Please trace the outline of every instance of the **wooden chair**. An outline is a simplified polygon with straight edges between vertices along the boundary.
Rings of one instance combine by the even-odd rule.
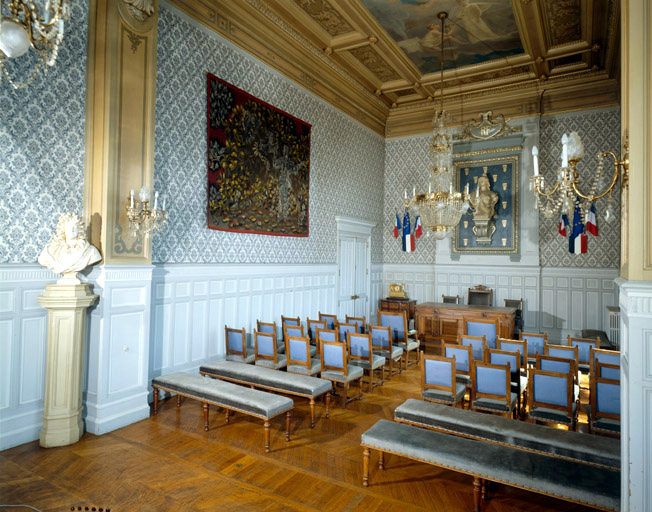
[[[523,329],[524,322],[523,317],[523,306],[524,302],[523,299],[504,299],[504,306],[514,308],[516,309],[514,325],[514,336],[518,336],[518,335]]]
[[[521,374],[521,351],[511,351],[495,349],[486,349],[487,362],[492,364],[503,365],[509,365],[511,372],[510,376],[511,390],[517,394],[517,410],[519,417],[523,412],[523,406],[525,403],[525,395],[527,391],[528,377]],[[522,395],[524,398],[522,401]]]
[[[377,317],[378,325],[383,326],[389,326],[391,329],[393,345],[394,344],[404,349],[405,355],[405,370],[409,364],[417,364],[419,356],[419,341],[413,338],[409,337],[407,323],[406,313],[403,311],[392,312],[388,311],[383,311],[377,310]],[[415,351],[415,361],[409,363],[409,352]]]
[[[307,319],[308,335],[311,340],[311,342],[316,343],[317,337],[317,328],[326,329],[326,321]]]
[[[590,375],[595,375],[595,364],[599,362],[604,364],[620,366],[620,352],[610,350],[598,349],[595,348],[591,350],[590,359]],[[612,371],[607,371],[607,375],[603,375],[601,376],[616,380],[620,380],[620,374]]]
[[[303,325],[295,325],[283,324],[283,338],[285,341],[287,348],[287,341],[289,337],[294,337],[301,338],[305,337]],[[317,349],[316,346],[310,345],[310,353],[313,358],[316,354]]]
[[[226,360],[241,362],[249,364],[255,362],[255,352],[247,348],[246,343],[246,333],[244,328],[240,329],[236,329],[228,328],[225,324],[226,356]]]
[[[559,358],[572,359],[575,363],[575,368],[576,372],[574,378],[574,382],[579,386],[580,382],[579,361],[579,351],[578,347],[574,347],[552,344],[547,344],[545,347],[545,355]]]
[[[285,352],[285,343],[283,338],[279,338],[277,332],[277,328],[275,323],[268,323],[257,320],[257,331],[261,333],[268,333],[273,335],[276,340],[277,344],[277,351],[281,354]]]
[[[620,366],[611,364],[602,363],[598,361],[595,366],[595,372],[591,376],[589,406],[587,410],[588,416],[589,433],[603,433],[620,436],[620,380],[607,378],[606,375],[613,374],[620,374]]]
[[[456,375],[457,382],[460,382],[470,389],[471,383],[471,367],[473,359],[472,352],[472,347],[458,344],[448,344],[444,343],[442,346],[442,352],[443,356],[448,358],[455,357]]]
[[[371,335],[372,343],[372,349],[374,353],[383,357],[387,360],[389,374],[387,378],[391,380],[392,376],[397,373],[402,373],[401,360],[404,353],[403,348],[393,345],[392,340],[391,329],[389,326],[385,327],[381,326],[369,326],[369,334]],[[398,369],[394,370],[392,364],[398,360]]]
[[[585,374],[589,374],[591,366],[590,353],[592,349],[600,349],[600,339],[590,339],[573,337],[569,334],[567,338],[569,346],[578,348],[578,369]]]
[[[473,288],[469,288],[468,293],[467,304],[472,305],[493,306],[493,290],[489,289],[482,285],[478,285]]]
[[[547,332],[543,333],[529,333],[521,332],[519,335],[519,339],[528,343],[528,363],[534,366],[536,354],[545,354],[545,347],[548,343],[548,336]]]
[[[365,333],[366,321],[366,320],[365,316],[361,317],[354,317],[347,315],[345,317],[345,322],[348,323],[354,323],[356,324],[358,328],[357,332],[361,333]]]
[[[577,404],[573,397],[574,381],[572,374],[547,371],[534,368],[529,370],[528,399],[528,421],[534,423],[538,422],[567,425],[570,430],[575,430],[577,418]]]
[[[527,372],[528,361],[527,357],[528,351],[527,344],[527,340],[517,340],[502,338],[497,338],[496,344],[496,348],[500,350],[510,351],[515,352],[520,352],[521,357],[520,366],[521,373],[526,376]]]
[[[336,329],[338,332],[340,342],[346,342],[347,338],[347,332],[357,333],[357,323],[349,323],[343,322],[336,325]]]
[[[575,381],[578,374],[576,363],[572,358],[562,358],[553,356],[538,354],[536,357],[535,368],[540,370],[568,374],[574,377],[573,394],[573,398],[576,403],[579,404],[579,399],[580,387]]]
[[[281,315],[282,325],[290,325],[297,326],[301,325],[300,318],[301,317],[288,317]]]
[[[491,320],[475,319],[471,320],[466,318],[463,320],[464,332],[465,335],[476,336],[486,336],[486,341],[488,348],[495,349],[497,337],[499,330],[498,320]]]
[[[287,370],[288,373],[294,373],[312,376],[318,375],[321,371],[321,363],[320,359],[315,359],[311,358],[311,348],[309,339],[305,337],[288,336],[286,340]]]
[[[516,411],[517,395],[511,391],[511,369],[509,364],[503,365],[494,364],[478,361],[474,361],[472,365],[471,409],[481,411],[501,414],[507,417],[511,416],[515,417]]]
[[[336,315],[324,314],[320,312],[319,313],[319,320],[322,321],[326,321],[328,330],[329,329],[334,329],[338,322],[337,317]]]
[[[475,361],[484,361],[487,348],[486,336],[478,336],[462,335],[459,340],[459,345],[466,346],[470,347],[472,352],[472,359]]]
[[[450,358],[431,355],[427,355],[422,353],[420,357],[421,375],[421,383],[422,399],[428,401],[455,406],[460,403],[461,408],[464,408],[464,399],[466,387],[463,383],[456,382],[456,364],[454,356]]]
[[[322,369],[321,378],[329,380],[333,382],[335,386],[339,383],[343,386],[342,401],[342,407],[345,408],[347,403],[355,399],[359,399],[362,397],[363,385],[362,378],[364,374],[364,370],[360,367],[348,364],[347,352],[344,344],[334,341],[321,341],[320,359]],[[350,384],[357,380],[359,381],[360,389],[358,394],[352,397],[347,397]]]
[[[381,369],[381,380],[380,385],[384,385],[384,367],[386,362],[385,358],[379,355],[373,353],[371,335],[358,333],[349,331],[347,334],[347,344],[349,356],[349,361],[351,365],[359,366],[368,372],[369,376],[368,386],[368,391],[371,392],[375,386],[379,385],[379,383],[374,384],[374,373],[376,369]]]
[[[278,353],[277,341],[273,333],[265,333],[254,331],[255,351],[255,363],[256,365],[270,368],[278,370],[287,367],[287,360],[286,356]]]
[[[329,329],[317,328],[317,342],[316,346],[318,353],[321,349],[321,344],[324,342],[334,342],[341,343],[337,331],[333,329]]]
[[[459,296],[452,296],[442,295],[442,301],[443,303],[452,304],[459,304]]]

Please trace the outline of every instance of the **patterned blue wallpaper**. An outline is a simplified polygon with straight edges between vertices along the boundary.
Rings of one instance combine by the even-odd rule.
[[[195,263],[336,263],[336,215],[362,217],[379,223],[372,233],[372,262],[382,262],[382,226],[385,143],[382,138],[286,79],[215,35],[189,21],[172,7],[162,6],[159,17],[155,157],[155,189],[167,194],[170,220],[166,232],[154,235],[153,244],[153,261],[158,262]],[[212,73],[255,96],[311,124],[310,236],[306,238],[268,236],[207,230],[206,203],[206,72]]]
[[[4,77],[0,80],[0,227],[0,263],[34,263],[43,247],[53,235],[59,215],[67,211],[82,214],[84,159],[87,19],[88,15],[87,2],[73,1],[71,20],[66,22],[65,33],[55,66],[48,69],[47,75],[40,74],[26,89],[15,90]],[[25,64],[32,56],[24,56],[16,61],[8,62],[7,68],[14,76],[23,77],[30,76]]]

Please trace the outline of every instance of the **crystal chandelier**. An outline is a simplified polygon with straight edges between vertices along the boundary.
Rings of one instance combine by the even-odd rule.
[[[421,218],[422,225],[432,231],[437,240],[443,240],[459,224],[461,216],[469,209],[469,200],[468,189],[463,193],[453,191],[452,135],[448,125],[450,121],[450,114],[443,109],[444,32],[444,23],[448,13],[440,12],[437,17],[441,20],[440,98],[440,111],[436,112],[433,121],[433,134],[430,145],[430,153],[432,160],[427,193],[417,194],[416,188],[413,188],[413,195],[409,200],[406,191],[403,205],[414,210]]]
[[[151,197],[150,192],[147,186],[143,185],[139,193],[139,199],[134,199],[134,190],[130,190],[130,195],[127,202],[126,210],[129,223],[129,228],[133,237],[137,238],[141,232],[144,234],[146,241],[154,231],[159,232],[165,229],[167,225],[168,217],[165,207],[167,199],[163,196],[161,209],[159,206],[159,192],[155,191],[154,198],[153,208],[149,209],[149,204]]]
[[[44,4],[40,9],[35,0],[0,0],[0,68],[11,85],[16,89],[23,88],[30,84],[37,75],[41,67],[45,73],[48,66],[54,66],[57,57],[59,45],[63,39],[64,29],[64,20],[68,20],[70,16],[70,5],[69,0],[44,0]],[[15,59],[22,56],[29,50],[30,46],[36,51],[38,60],[30,77],[22,85],[12,79],[5,66],[5,58]]]
[[[612,205],[613,199],[613,191],[618,181],[622,166],[622,187],[628,187],[628,140],[624,141],[625,155],[621,162],[613,151],[605,151],[598,154],[598,165],[588,193],[581,192],[578,186],[581,182],[576,167],[584,155],[584,147],[580,137],[576,132],[571,132],[570,136],[564,134],[561,140],[562,144],[562,161],[554,187],[550,188],[546,186],[545,177],[539,174],[538,157],[538,150],[535,145],[532,150],[534,174],[530,179],[530,189],[534,191],[536,201],[534,207],[541,210],[546,219],[556,218],[561,214],[565,214],[570,218],[574,210],[576,197],[584,199],[583,209],[588,212],[594,200],[609,196],[604,218],[609,223],[615,219]],[[598,188],[603,188],[604,159],[610,155],[614,161],[613,175],[609,184],[604,191],[598,193]]]

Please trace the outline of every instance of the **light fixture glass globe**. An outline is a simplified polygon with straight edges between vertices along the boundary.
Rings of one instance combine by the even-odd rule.
[[[436,240],[444,240],[448,235],[451,231],[450,228],[449,230],[433,231],[432,230],[432,234]]]
[[[27,31],[20,23],[9,19],[3,19],[0,26],[0,49],[8,58],[16,58],[25,54],[28,50],[30,46],[30,43]]]

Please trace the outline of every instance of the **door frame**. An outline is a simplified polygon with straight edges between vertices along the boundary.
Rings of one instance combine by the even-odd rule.
[[[337,225],[336,256],[337,263],[336,288],[337,314],[339,314],[340,278],[340,241],[342,236],[352,236],[366,239],[367,246],[365,262],[367,279],[366,284],[367,305],[364,316],[368,319],[370,318],[371,282],[371,233],[373,228],[377,226],[377,223],[361,218],[337,215],[335,218]]]

